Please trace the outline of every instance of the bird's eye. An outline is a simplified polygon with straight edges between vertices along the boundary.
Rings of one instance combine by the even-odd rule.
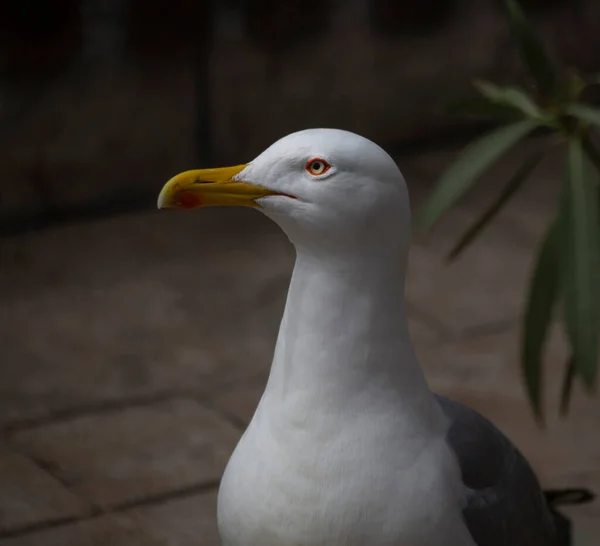
[[[325,173],[331,168],[329,164],[324,160],[319,158],[315,158],[308,161],[306,165],[306,169],[311,175],[315,176],[319,176]]]

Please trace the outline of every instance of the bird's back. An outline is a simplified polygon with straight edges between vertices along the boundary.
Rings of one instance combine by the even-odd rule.
[[[458,459],[464,483],[468,490],[468,498],[464,513],[468,528],[478,546],[558,546],[553,517],[537,478],[527,461],[514,445],[490,422],[475,411],[457,402],[441,396],[437,396],[438,401],[451,423],[447,439]]]

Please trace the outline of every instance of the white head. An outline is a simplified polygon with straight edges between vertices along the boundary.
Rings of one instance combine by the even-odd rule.
[[[346,131],[331,129],[312,129],[293,133],[277,141],[250,163],[233,167],[187,171],[172,178],[161,191],[158,202],[159,208],[194,208],[202,206],[235,205],[256,207],[280,226],[296,246],[311,252],[355,252],[383,246],[394,252],[407,244],[410,220],[410,209],[407,189],[400,171],[389,155],[370,140]]]

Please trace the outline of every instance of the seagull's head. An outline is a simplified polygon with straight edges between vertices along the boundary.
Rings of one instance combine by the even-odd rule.
[[[274,143],[250,163],[231,167],[185,171],[170,179],[163,188],[158,199],[158,207],[191,209],[206,206],[240,206],[255,207],[278,224],[296,246],[315,251],[321,249],[328,251],[377,246],[385,239],[391,247],[406,242],[410,220],[408,192],[400,171],[390,156],[370,140],[346,131],[330,129],[310,129],[291,134]]]

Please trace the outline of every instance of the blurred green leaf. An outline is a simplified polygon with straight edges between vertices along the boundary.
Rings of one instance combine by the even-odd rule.
[[[484,81],[476,81],[474,84],[477,90],[485,97],[494,103],[512,108],[532,118],[540,118],[542,113],[533,99],[523,90],[516,87],[500,87],[490,82]]]
[[[568,101],[574,101],[578,99],[580,95],[587,86],[587,82],[583,76],[575,69],[569,69],[567,72],[566,83],[565,88],[564,99]]]
[[[531,132],[537,125],[534,121],[524,120],[497,129],[481,138],[465,149],[459,157],[442,176],[432,194],[425,204],[418,217],[417,224],[422,227],[428,228],[466,192],[475,180],[496,160],[512,146]]]
[[[550,227],[541,246],[531,279],[524,317],[521,358],[524,376],[531,404],[535,415],[541,420],[543,415],[541,400],[541,393],[543,353],[559,292],[559,254],[558,229],[556,221]]]
[[[565,324],[571,347],[577,373],[581,375],[586,385],[591,388],[594,384],[597,370],[598,348],[600,324],[600,200],[596,172],[583,150],[582,143],[578,140],[572,140],[569,145],[565,193],[561,202],[561,238],[562,290],[564,298]]]
[[[520,167],[515,174],[510,180],[498,197],[475,223],[462,235],[457,243],[452,249],[448,255],[447,259],[451,261],[455,259],[477,236],[489,223],[522,185],[539,163],[543,157],[543,152],[539,152],[530,156]]]
[[[564,416],[568,413],[573,385],[576,373],[576,367],[574,359],[572,357],[567,363],[561,391],[560,408],[560,413]]]
[[[517,0],[505,0],[504,4],[510,30],[521,57],[538,89],[544,96],[553,97],[557,90],[558,78],[551,62],[534,27],[530,24]]]
[[[596,125],[600,126],[600,110],[583,104],[572,104],[567,109],[567,113],[578,118],[583,121]]]
[[[492,119],[501,119],[514,118],[518,113],[514,108],[503,104],[493,103],[482,97],[470,97],[451,102],[446,106],[445,111],[450,114],[473,117]]]

